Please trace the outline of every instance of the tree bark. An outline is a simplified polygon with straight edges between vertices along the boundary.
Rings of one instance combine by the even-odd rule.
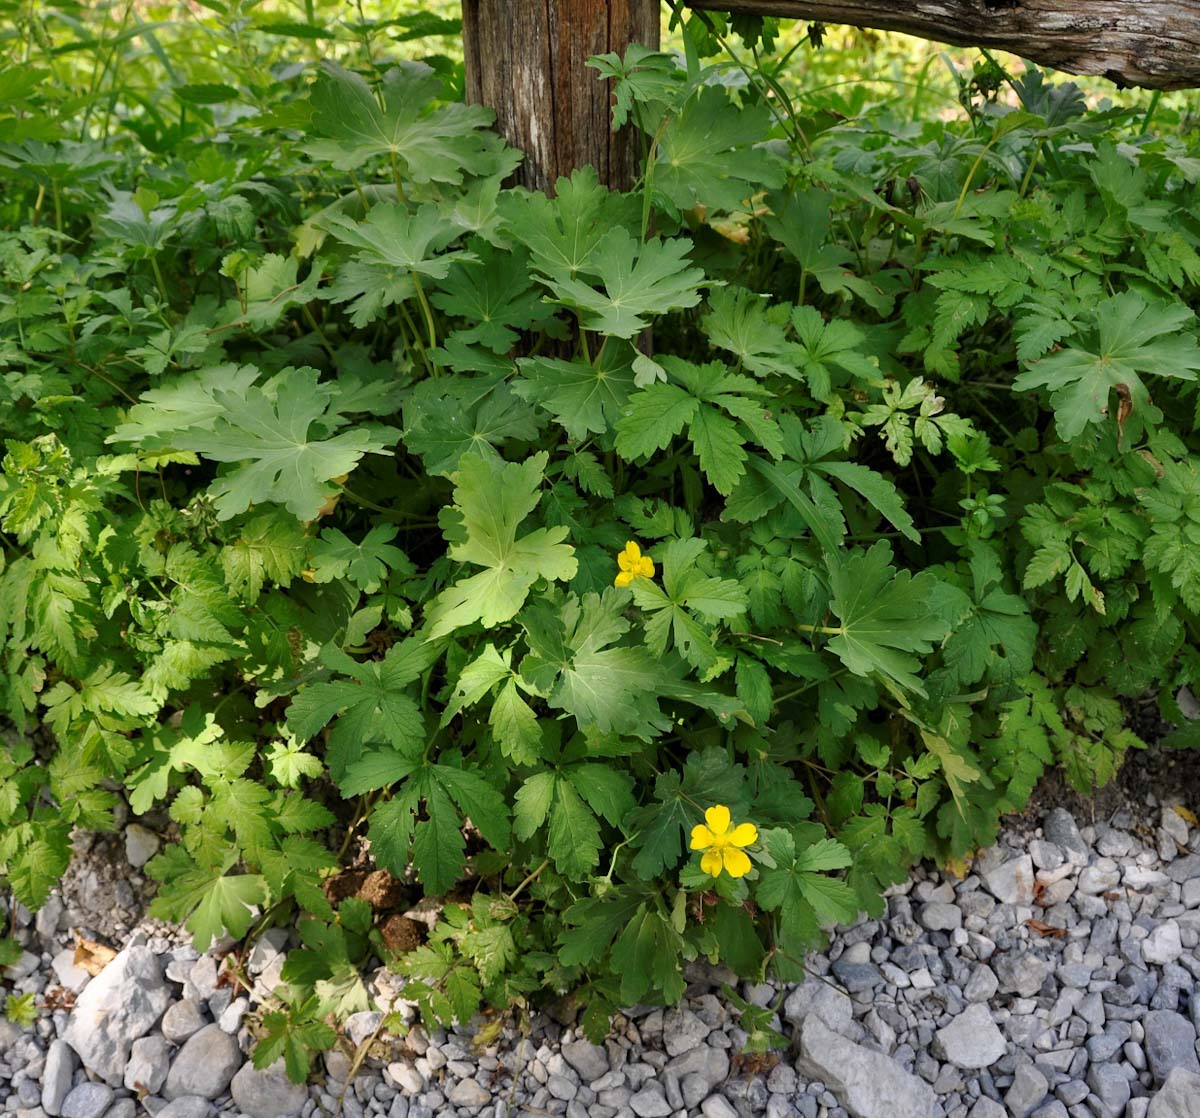
[[[532,189],[551,190],[556,179],[584,165],[595,166],[602,182],[615,188],[629,187],[636,176],[639,150],[633,127],[612,133],[610,86],[584,65],[590,56],[614,51],[622,55],[632,41],[658,48],[660,33],[659,0],[463,0],[463,26],[468,100],[494,108],[500,133],[527,155],[516,179]]]
[[[1200,0],[742,0],[687,0],[690,7],[797,18],[903,32],[956,45],[992,47],[1014,53],[1037,63],[1076,74],[1103,75],[1118,83],[1161,89],[1200,87]]]

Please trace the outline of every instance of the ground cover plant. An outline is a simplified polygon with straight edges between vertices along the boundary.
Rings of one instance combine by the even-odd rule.
[[[359,966],[373,954],[407,977],[424,1014],[441,1022],[578,994],[593,1036],[621,1004],[678,999],[687,960],[718,960],[744,976],[796,977],[823,927],[881,908],[880,893],[922,857],[962,866],[1056,764],[1080,790],[1108,780],[1132,747],[1129,705],[1156,693],[1164,721],[1185,725],[1174,696],[1198,675],[1200,468],[1196,424],[1199,156],[1186,119],[1158,104],[1088,104],[1079,89],[1033,69],[1011,75],[987,58],[957,77],[955,112],[790,87],[775,24],[692,17],[674,54],[636,49],[590,63],[614,91],[614,121],[644,138],[644,174],[623,194],[581,169],[548,197],[503,185],[520,158],[490,130],[490,112],[463,104],[451,22],[430,13],[326,22],[210,2],[211,20],[145,22],[134,6],[7,10],[9,62],[0,73],[0,471],[0,702],[9,725],[0,759],[0,871],[15,900],[36,908],[66,869],[72,828],[108,828],[117,797],[168,825],[175,839],[151,864],[158,916],[186,922],[200,948],[297,920],[305,947],[291,954],[256,1057],[302,1077],[341,1016],[368,1006]],[[425,942],[398,944],[367,899],[338,892],[344,869],[378,870],[444,905]]]

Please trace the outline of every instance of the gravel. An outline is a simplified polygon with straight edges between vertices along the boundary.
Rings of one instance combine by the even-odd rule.
[[[808,959],[808,977],[796,984],[740,984],[729,972],[699,962],[686,966],[687,995],[678,1008],[627,1008],[601,1045],[586,1040],[569,1012],[534,1016],[524,1032],[509,1024],[477,1045],[470,1027],[441,1030],[419,1027],[401,980],[380,969],[367,975],[372,1006],[348,1021],[341,1047],[325,1055],[310,1086],[292,1085],[279,1064],[260,1071],[249,1060],[263,1007],[297,938],[289,928],[272,928],[243,960],[253,994],[225,977],[224,943],[198,958],[184,932],[136,917],[142,887],[137,872],[110,866],[129,844],[157,842],[161,821],[130,823],[115,839],[83,842],[64,889],[37,915],[5,912],[25,953],[5,979],[14,993],[34,992],[40,1015],[30,1030],[0,1020],[0,1112],[8,1118],[312,1118],[339,1113],[349,1118],[881,1118],[1200,1118],[1200,957],[1200,831],[1174,808],[1200,805],[1154,799],[1145,783],[1097,819],[1069,796],[1050,810],[1007,820],[997,845],[980,857],[961,881],[922,867],[888,893],[881,917],[834,930],[829,947]],[[739,1011],[722,993],[727,984],[768,1014],[767,1024],[788,1038],[784,1050],[741,1056],[747,1040]],[[95,978],[74,962],[74,928],[123,948]],[[371,1038],[387,1013],[415,1026],[401,1039],[381,1032],[351,1078],[355,1046]],[[1158,781],[1174,797],[1200,784],[1176,777]],[[101,904],[113,906],[112,926],[99,926]]]

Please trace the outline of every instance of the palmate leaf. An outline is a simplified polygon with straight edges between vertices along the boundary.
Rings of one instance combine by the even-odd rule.
[[[485,567],[484,572],[462,579],[432,601],[425,618],[431,640],[478,621],[488,628],[511,619],[520,610],[533,583],[539,578],[564,581],[575,576],[577,565],[572,546],[565,543],[566,527],[539,528],[519,538],[516,533],[522,521],[538,505],[540,484],[549,455],[542,451],[520,464],[494,462],[477,455],[465,455],[455,475],[455,503],[452,515],[441,518],[447,537],[452,540],[449,555],[453,560]]]
[[[448,315],[466,321],[469,325],[456,329],[455,336],[464,343],[484,345],[496,353],[507,353],[519,339],[519,331],[531,329],[548,318],[551,312],[531,282],[528,254],[512,249],[501,251],[477,238],[471,242],[475,262],[458,261],[446,276],[438,282],[438,290],[430,296],[432,303]]]
[[[709,210],[730,212],[744,208],[752,195],[764,189],[782,186],[785,178],[785,166],[775,154],[757,145],[769,137],[770,111],[765,104],[734,106],[724,88],[706,85],[665,128],[657,140],[652,182],[654,191],[666,197],[680,211],[702,206]]]
[[[395,159],[405,178],[417,183],[462,183],[465,174],[479,176],[510,172],[519,160],[519,153],[506,151],[500,138],[487,130],[495,117],[490,109],[458,103],[438,104],[443,82],[427,64],[404,62],[384,74],[381,84],[382,107],[364,79],[327,60],[311,92],[312,128],[317,137],[306,144],[309,154],[342,170],[354,170],[376,155]]]
[[[337,489],[329,481],[350,473],[365,453],[383,453],[395,441],[396,431],[379,425],[361,426],[334,434],[348,420],[336,410],[336,385],[319,386],[317,371],[307,368],[289,368],[263,386],[249,386],[242,393],[215,387],[210,395],[221,411],[206,422],[207,429],[189,426],[174,432],[159,431],[154,444],[195,452],[214,461],[239,464],[209,486],[218,519],[227,520],[260,502],[281,503],[300,520],[312,520]]]
[[[266,879],[256,874],[227,874],[228,865],[209,868],[195,863],[181,846],[171,846],[153,859],[146,869],[161,883],[160,891],[151,906],[152,914],[175,922],[184,921],[193,938],[197,950],[205,952],[213,941],[226,933],[238,940],[245,935],[255,917],[255,908],[267,899]]]
[[[580,598],[572,594],[562,606],[545,601],[530,606],[521,615],[531,651],[521,664],[521,676],[530,687],[545,697],[549,706],[574,716],[581,728],[647,737],[660,716],[652,692],[661,680],[655,663],[644,648],[615,644],[630,628],[622,610],[629,599],[628,591],[607,587],[601,595],[590,593]]]
[[[1148,373],[1192,382],[1200,371],[1200,347],[1191,329],[1195,321],[1192,311],[1182,303],[1160,300],[1150,304],[1138,293],[1124,292],[1101,302],[1093,311],[1091,326],[1076,342],[1040,360],[1014,380],[1014,389],[1046,388],[1050,391],[1059,435],[1066,440],[1077,438],[1090,424],[1100,423],[1108,413],[1110,396],[1114,391],[1126,395],[1131,408],[1129,415],[1138,425],[1159,423],[1163,414],[1151,405],[1149,391],[1140,375]]]
[[[915,674],[920,665],[912,653],[928,653],[946,634],[948,626],[930,603],[938,582],[932,574],[924,571],[914,577],[907,571],[898,571],[891,565],[892,551],[887,541],[879,541],[867,551],[857,550],[844,560],[831,565],[830,588],[832,593],[831,608],[842,623],[827,645],[855,675],[879,674],[908,690],[925,693]]]
[[[633,869],[642,880],[651,881],[664,871],[671,872],[677,867],[684,854],[687,836],[694,825],[702,821],[704,806],[720,803],[728,806],[734,818],[744,818],[749,805],[744,766],[730,763],[728,756],[719,747],[689,753],[682,773],[670,770],[660,773],[655,780],[654,799],[631,812],[626,821],[626,829],[635,833],[631,844],[638,851],[632,862]]]
[[[301,525],[290,515],[274,510],[253,517],[243,524],[237,537],[227,542],[219,553],[227,588],[248,603],[256,601],[268,580],[285,587],[302,571],[309,541]]]
[[[531,441],[537,437],[541,426],[535,410],[520,399],[508,385],[489,376],[470,378],[459,373],[449,391],[438,392],[437,381],[423,382],[405,403],[404,414],[406,426],[403,442],[412,453],[420,455],[428,472],[444,476],[452,476],[465,454],[477,454],[500,461],[498,450],[512,440]]]
[[[574,441],[582,443],[592,434],[604,434],[619,420],[635,384],[630,347],[610,344],[595,363],[544,357],[519,359],[520,378],[514,382],[513,389],[520,397],[547,410]]]
[[[747,600],[745,591],[737,581],[707,576],[696,565],[706,546],[706,541],[693,538],[669,541],[662,553],[662,586],[648,579],[635,580],[631,589],[635,603],[650,615],[645,625],[646,643],[656,657],[662,657],[671,636],[678,651],[706,678],[718,667],[719,659],[709,627],[745,612]],[[728,667],[731,661],[726,659],[723,666]]]
[[[775,866],[760,868],[761,878],[755,890],[755,899],[767,911],[778,913],[781,945],[798,962],[819,940],[822,924],[852,921],[858,914],[858,905],[852,889],[844,881],[824,875],[828,871],[847,868],[851,865],[851,853],[838,842],[823,836],[823,829],[816,825],[802,825],[794,830],[774,829],[760,831],[760,840]]]
[[[500,205],[514,237],[529,250],[534,268],[545,276],[574,278],[584,270],[592,268],[603,238],[614,228],[638,229],[640,221],[640,205],[636,196],[611,191],[601,184],[595,168],[585,167],[557,180],[553,198],[539,192],[506,194]]]
[[[313,997],[302,1003],[292,1005],[285,1011],[270,1011],[263,1015],[263,1034],[253,1052],[253,1065],[260,1070],[268,1068],[277,1060],[283,1059],[288,1077],[296,1084],[304,1083],[309,1076],[313,1054],[330,1049],[338,1038],[335,1030],[321,1019],[319,999]]]
[[[685,427],[704,475],[721,494],[730,495],[744,473],[748,455],[744,448],[748,440],[759,445],[778,458],[783,446],[780,431],[765,402],[766,391],[751,378],[730,372],[720,361],[699,366],[676,357],[663,357],[660,365],[671,381],[654,383],[631,396],[617,427],[616,449],[625,459],[635,459],[665,448]]]
[[[566,767],[559,773],[544,771],[536,773],[525,781],[515,798],[514,831],[518,838],[527,840],[549,821],[547,849],[560,873],[577,880],[583,878],[597,866],[602,846],[598,815],[616,827],[634,806],[631,777],[597,763],[584,763]]]
[[[609,336],[630,339],[649,326],[650,317],[698,305],[699,289],[706,281],[702,269],[689,265],[686,258],[692,244],[685,239],[638,241],[623,228],[612,228],[602,237],[589,257],[583,274],[593,277],[600,290],[585,280],[560,271],[553,272],[546,281],[557,301],[580,312],[584,328]]]
[[[398,528],[394,525],[381,524],[373,527],[361,541],[356,543],[337,528],[326,528],[311,546],[312,581],[319,583],[328,582],[338,578],[346,578],[366,594],[374,593],[387,576],[389,570],[402,570],[412,573],[413,569],[404,553],[389,542],[398,534]]]
[[[424,742],[425,725],[416,701],[406,690],[440,655],[439,647],[412,637],[393,646],[381,661],[358,662],[331,644],[321,650],[321,664],[347,678],[310,684],[294,698],[287,712],[288,727],[300,742],[307,741],[334,718],[338,719],[330,738],[330,766],[336,780],[344,774],[346,767],[360,756],[364,743],[383,740],[402,752],[414,750]]]
[[[463,815],[469,818],[482,837],[498,851],[507,852],[511,839],[509,812],[503,796],[476,771],[450,764],[428,763],[415,767],[401,754],[378,752],[363,759],[350,771],[347,788],[354,794],[388,787],[404,780],[398,795],[377,805],[371,816],[370,837],[377,861],[398,876],[407,870],[411,841],[412,861],[430,894],[444,895],[461,878],[465,865],[465,841],[462,834]],[[423,800],[426,818],[415,819]]]

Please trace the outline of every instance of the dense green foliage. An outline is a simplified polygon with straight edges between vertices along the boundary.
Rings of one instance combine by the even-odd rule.
[[[187,922],[200,946],[298,916],[306,948],[291,954],[259,1054],[302,1074],[338,1015],[367,1006],[358,967],[373,952],[413,980],[424,1013],[445,1020],[583,988],[594,1033],[619,1004],[680,997],[684,962],[706,956],[743,974],[794,977],[823,927],[871,911],[916,858],[965,859],[1056,763],[1083,790],[1110,777],[1136,739],[1122,703],[1156,691],[1169,722],[1178,686],[1198,681],[1200,499],[1197,415],[1200,156],[1141,112],[1087,105],[1074,86],[980,68],[948,121],[878,107],[847,120],[834,97],[791,100],[777,65],[732,63],[713,28],[687,36],[683,57],[637,50],[591,63],[615,91],[616,120],[645,137],[645,174],[630,193],[609,192],[583,169],[548,197],[501,185],[520,158],[489,130],[490,112],[459,103],[456,65],[397,60],[411,33],[448,30],[430,17],[353,28],[364,44],[345,64],[305,62],[331,34],[312,24],[229,22],[225,69],[201,55],[162,55],[171,99],[148,97],[97,47],[94,83],[69,97],[54,82],[69,53],[35,12],[16,21],[17,58],[0,73],[0,436],[0,704],[15,729],[0,753],[0,871],[19,901],[40,905],[66,866],[71,828],[106,828],[119,794],[139,813],[167,810],[180,837],[152,862],[158,915]],[[428,943],[394,957],[361,899],[331,905],[321,883],[352,858],[448,899]],[[688,835],[714,803],[758,827],[747,876],[704,874]],[[639,544],[654,572],[613,585],[627,540]],[[157,44],[141,23],[117,33]]]

